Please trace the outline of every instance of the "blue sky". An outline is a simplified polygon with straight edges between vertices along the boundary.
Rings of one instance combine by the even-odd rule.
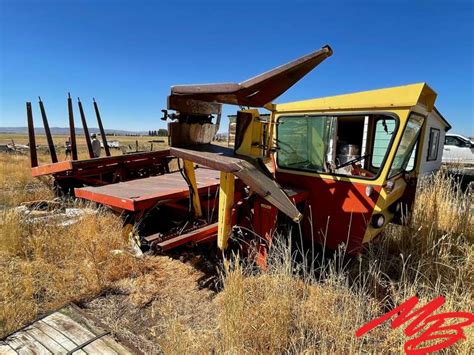
[[[68,91],[83,101],[90,126],[96,126],[92,108],[92,96],[99,102],[105,126],[109,128],[136,130],[158,129],[166,125],[160,119],[171,84],[241,81],[328,44],[332,46],[334,54],[276,101],[284,102],[425,81],[438,93],[437,107],[453,126],[453,132],[474,135],[473,19],[473,1],[272,1],[112,1],[101,0],[51,1],[0,0],[0,126],[26,126],[25,101],[34,101],[35,120],[39,125],[40,117],[36,102],[39,94],[45,103],[51,126],[67,126],[66,96]],[[225,114],[235,113],[236,107],[225,106]]]

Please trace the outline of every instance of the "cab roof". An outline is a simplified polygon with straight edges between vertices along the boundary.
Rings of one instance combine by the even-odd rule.
[[[358,109],[362,110],[367,109],[376,109],[399,108],[412,107],[418,104],[424,105],[430,113],[433,109],[437,94],[425,83],[417,83],[408,85],[380,89],[327,97],[306,100],[279,104],[274,104],[274,109],[278,112],[293,112],[316,111],[351,110]]]

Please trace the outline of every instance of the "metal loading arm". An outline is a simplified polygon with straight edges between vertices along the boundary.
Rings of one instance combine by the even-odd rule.
[[[185,98],[200,101],[254,107],[262,107],[271,102],[286,91],[298,81],[333,53],[331,47],[327,45],[321,49],[264,73],[240,83],[197,84],[195,85],[178,85],[171,88],[170,102],[172,102],[174,97]],[[168,107],[174,109],[176,107]]]
[[[203,146],[197,146],[190,149],[171,147],[170,152],[171,155],[227,173],[231,173],[239,178],[255,192],[295,221],[300,221],[302,216],[296,207],[276,181],[269,177],[258,167],[250,161],[239,157],[232,156],[233,150],[212,145],[205,145]]]

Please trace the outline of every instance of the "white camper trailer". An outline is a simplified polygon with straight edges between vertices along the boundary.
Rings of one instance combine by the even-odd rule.
[[[424,133],[425,137],[421,155],[421,174],[429,174],[439,169],[442,163],[443,149],[445,141],[445,133],[452,127],[448,122],[435,107],[433,111],[429,114]]]

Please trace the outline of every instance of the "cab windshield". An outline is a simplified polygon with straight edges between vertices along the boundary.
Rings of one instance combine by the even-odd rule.
[[[390,116],[377,114],[379,115],[358,115],[324,116],[320,115],[288,116],[279,117],[277,132],[277,163],[280,168],[330,174],[352,176],[359,176],[365,178],[375,178],[381,170],[398,125],[398,120]]]

